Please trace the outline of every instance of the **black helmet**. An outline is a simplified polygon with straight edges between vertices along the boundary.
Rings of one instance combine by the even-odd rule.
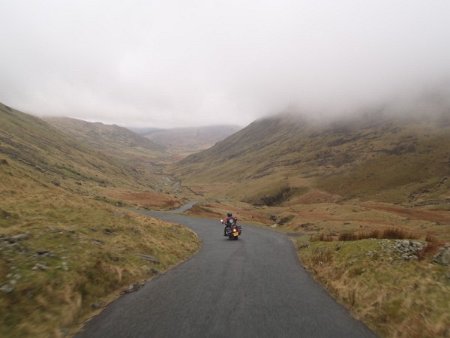
[[[232,213],[230,212],[228,212],[227,215],[228,217],[232,217]]]

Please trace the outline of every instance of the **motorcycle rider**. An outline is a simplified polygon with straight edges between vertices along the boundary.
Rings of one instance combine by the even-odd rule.
[[[233,216],[231,212],[228,212],[227,215],[227,217],[221,222],[225,224],[224,231],[224,236],[227,236],[227,227],[230,228],[231,228],[232,225],[237,223],[237,218]]]

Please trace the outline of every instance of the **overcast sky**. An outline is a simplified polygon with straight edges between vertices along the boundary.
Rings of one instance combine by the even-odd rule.
[[[88,120],[132,126],[178,127],[226,123],[244,125],[261,116],[281,110],[290,105],[297,105],[306,111],[335,113],[355,109],[359,106],[388,100],[397,95],[425,90],[450,80],[450,0],[310,0],[199,1],[145,0],[0,0],[0,101],[19,109],[40,115],[62,115]]]

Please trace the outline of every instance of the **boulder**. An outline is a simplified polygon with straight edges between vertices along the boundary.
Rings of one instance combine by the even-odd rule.
[[[35,271],[38,270],[44,271],[49,269],[49,267],[47,265],[38,263],[31,269]]]
[[[142,259],[156,264],[160,264],[160,262],[156,257],[149,255],[141,254],[137,255]]]
[[[14,286],[9,284],[5,284],[0,287],[0,291],[4,293],[12,293],[10,292],[14,291]]]
[[[3,239],[10,243],[15,243],[24,240],[28,239],[30,236],[30,234],[26,233],[22,233],[24,234],[19,234],[9,237]]]
[[[420,251],[422,251],[425,245],[425,244],[419,241],[403,240],[396,240],[394,243],[394,248],[401,256],[404,260],[413,260],[418,259],[418,254],[419,256]]]
[[[440,249],[438,253],[434,256],[433,261],[435,263],[442,265],[449,266],[450,264],[450,244],[446,244],[443,248]]]

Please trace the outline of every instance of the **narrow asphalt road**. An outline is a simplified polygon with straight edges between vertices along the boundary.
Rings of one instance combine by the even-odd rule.
[[[151,216],[188,226],[198,234],[202,241],[202,248],[193,258],[149,282],[137,292],[125,295],[110,305],[99,315],[91,320],[76,337],[197,337],[376,337],[366,326],[352,318],[346,310],[332,299],[321,286],[317,285],[299,263],[294,248],[286,236],[269,230],[243,225],[243,236],[237,241],[230,241],[223,236],[222,225],[216,220],[193,218],[174,213],[146,212]]]

